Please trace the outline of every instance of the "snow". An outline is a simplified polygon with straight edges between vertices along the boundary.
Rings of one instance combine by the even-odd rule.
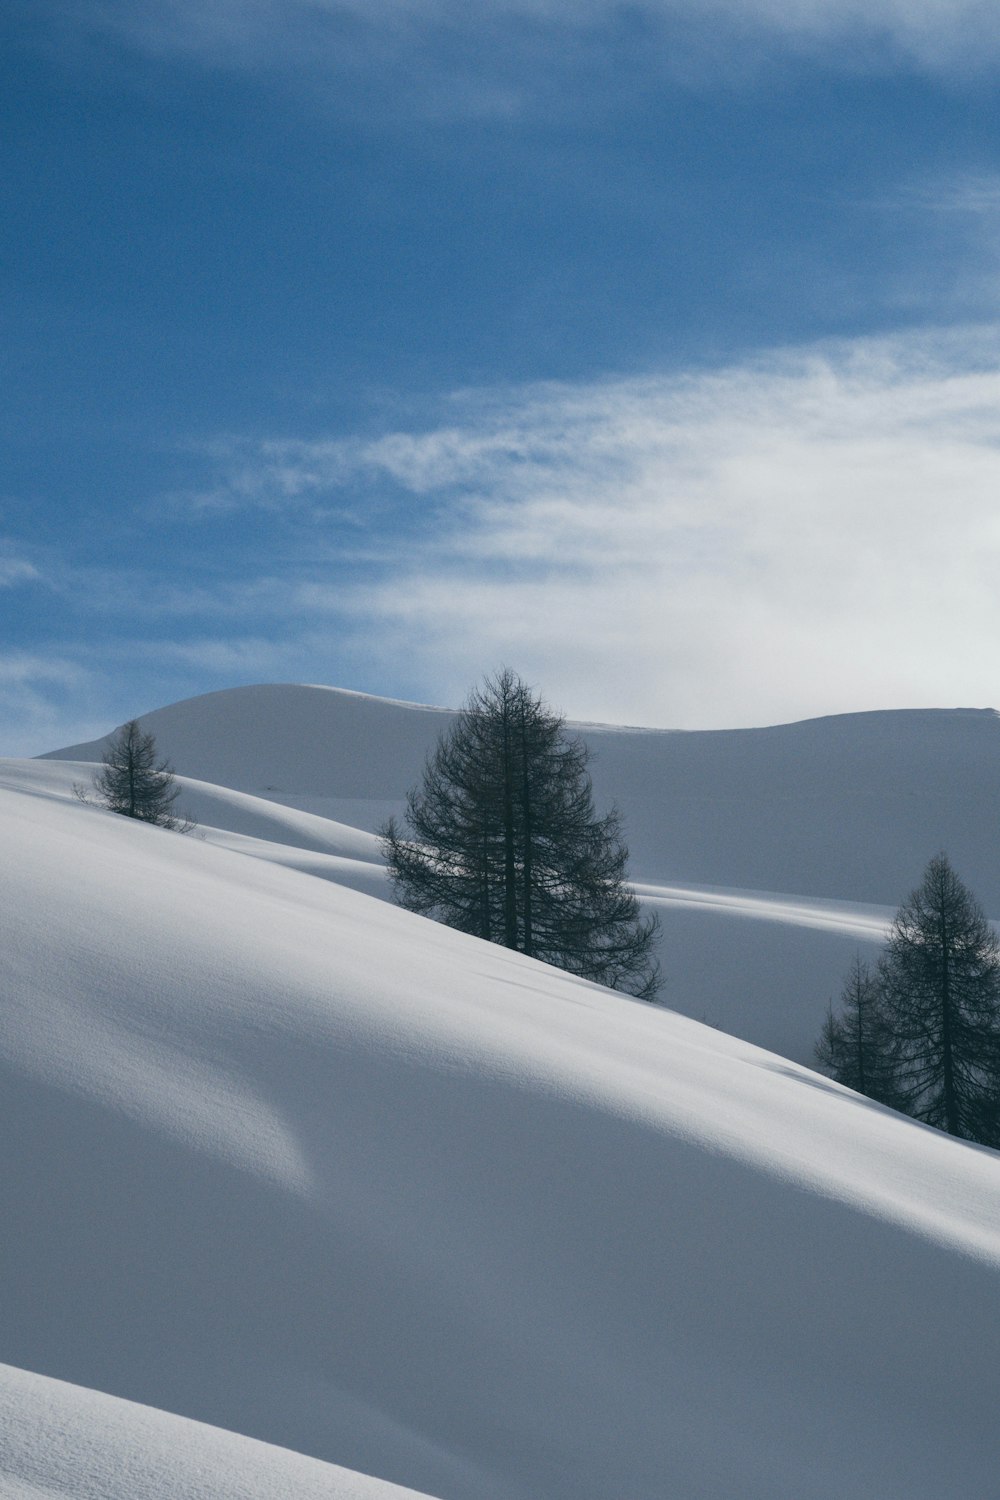
[[[274,1500],[285,1495],[300,1500],[421,1500],[417,1493],[234,1434],[70,1384],[0,1365],[0,1475],[7,1500],[156,1500]]]
[[[928,860],[941,848],[990,913],[1000,916],[1000,871],[983,807],[1000,806],[1000,718],[992,709],[883,711],[844,715],[763,729],[691,732],[577,726],[595,753],[593,771],[597,804],[617,803],[623,813],[633,876],[645,883],[746,889],[896,906],[918,881]],[[451,714],[328,689],[262,685],[209,694],[145,714],[142,719],[179,773],[302,807],[371,831],[401,804]],[[62,759],[98,759],[101,741],[56,752]]]
[[[942,849],[991,915],[1000,916],[1000,871],[985,807],[1000,806],[1000,718],[991,710],[954,709],[862,713],[754,730],[683,732],[578,724],[593,750],[596,801],[621,808],[641,895],[665,920],[662,950],[666,1004],[807,1064],[828,1003],[837,997],[854,954],[875,958],[887,920],[921,876],[929,858]],[[144,715],[159,747],[185,776],[257,796],[253,814],[240,812],[234,790],[226,807],[189,799],[211,839],[383,896],[387,894],[376,845],[348,844],[345,827],[372,832],[402,805],[451,713],[327,688],[270,685],[204,695]],[[299,810],[325,820],[308,836],[289,824],[264,826],[262,804],[278,819]],[[53,752],[59,758],[98,759],[103,741]],[[265,840],[256,845],[226,837],[236,832]],[[305,860],[302,848],[333,858]]]
[[[388,1500],[396,1483],[441,1500],[733,1500],[914,1500],[993,1492],[1000,1450],[991,1398],[1000,1331],[986,1313],[1000,1291],[1000,1172],[996,1153],[957,1142],[856,1097],[788,1058],[669,1010],[646,1006],[405,913],[389,903],[370,832],[292,805],[297,800],[393,802],[422,763],[430,711],[331,691],[285,688],[211,695],[145,718],[181,771],[204,837],[185,837],[111,816],[72,797],[94,748],[39,762],[0,762],[5,997],[0,1049],[6,1154],[0,1201],[6,1232],[0,1378],[0,1494],[106,1496],[315,1494]],[[694,756],[663,748],[703,742],[702,807],[733,804],[732,875],[723,872],[722,818],[701,864],[679,839],[644,867],[641,895],[665,916],[671,1004],[704,1005],[709,1022],[811,1041],[825,1011],[824,974],[879,937],[901,893],[885,890],[891,863],[943,825],[985,859],[989,819],[965,816],[996,773],[993,717],[961,713],[871,716],[716,737],[593,728],[602,768],[647,831],[693,823]],[[813,831],[847,825],[866,803],[865,777],[897,767],[884,821],[869,814],[857,893],[831,879],[847,855],[815,847],[815,870],[796,880],[808,841],[790,846],[787,879],[750,883],[781,851],[740,851],[739,838],[769,804],[778,830],[808,803]],[[332,765],[365,764],[324,784],[303,743],[309,725],[325,724]],[[932,842],[902,884],[916,883]],[[768,735],[782,774],[767,767]]]

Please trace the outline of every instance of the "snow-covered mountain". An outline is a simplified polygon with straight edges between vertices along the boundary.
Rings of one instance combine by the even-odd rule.
[[[206,837],[185,838],[83,806],[71,796],[92,746],[38,762],[0,762],[5,1237],[0,1352],[0,1494],[106,1496],[330,1494],[340,1500],[393,1500],[400,1484],[437,1500],[939,1500],[949,1494],[989,1495],[1000,1462],[991,1377],[1000,1357],[1000,1334],[986,1312],[1000,1289],[1000,1156],[954,1141],[854,1096],[783,1057],[671,1012],[634,1002],[400,911],[370,893],[384,892],[376,845],[346,804],[396,801],[417,772],[440,713],[319,689],[241,689],[145,715],[186,791]],[[737,844],[770,800],[778,826],[811,806],[812,828],[861,815],[866,777],[896,766],[892,808],[908,815],[902,830],[868,804],[871,870],[927,840],[902,889],[941,842],[974,884],[973,853],[985,871],[994,774],[994,716],[983,714],[874,715],[729,736],[590,730],[609,791],[646,830],[693,825],[695,786],[720,811],[715,826]],[[760,979],[762,937],[776,966],[820,963],[827,943],[874,942],[886,908],[853,904],[850,886],[776,879],[757,896],[738,889],[753,853],[711,891],[678,856],[641,865],[646,896],[666,912],[668,954],[687,943],[685,963],[744,996]],[[324,783],[301,732],[313,722],[333,767],[359,764]],[[764,1030],[767,999],[757,990],[742,1011]],[[705,767],[666,748],[702,741]],[[874,874],[865,899],[894,904]]]

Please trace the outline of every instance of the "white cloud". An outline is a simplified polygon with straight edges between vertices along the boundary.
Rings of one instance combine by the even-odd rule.
[[[290,667],[301,658],[301,644],[297,638],[286,642],[259,637],[234,636],[230,637],[202,637],[181,641],[156,641],[142,644],[141,654],[159,667],[183,667],[225,678],[244,680],[248,675],[262,681],[282,680],[288,676]]]
[[[729,367],[680,375],[459,392],[441,404],[436,421],[366,437],[219,445],[215,488],[221,503],[289,508],[291,544],[278,546],[271,574],[181,588],[150,578],[143,594],[156,620],[177,619],[181,639],[134,641],[127,652],[149,706],[218,679],[326,680],[454,705],[485,671],[507,661],[574,717],[685,727],[758,724],[863,708],[996,703],[1000,621],[1000,330],[980,329],[773,351]],[[56,705],[70,703],[77,718],[94,712],[95,685],[67,651],[66,660],[10,655],[0,661],[0,686],[8,743],[38,750],[74,738],[56,729]],[[97,577],[88,583],[97,613],[106,613],[114,589]]]
[[[44,657],[28,653],[12,652],[0,657],[0,692],[11,692],[21,689],[30,689],[40,684],[47,684],[66,689],[75,689],[83,686],[87,679],[87,670],[69,659],[54,657]]]
[[[659,0],[656,9],[709,13],[739,19],[751,27],[761,27],[796,38],[832,41],[853,37],[884,38],[910,58],[934,70],[956,64],[972,65],[996,58],[1000,50],[993,0]]]
[[[423,507],[431,495],[437,521],[367,588],[339,595],[380,660],[424,663],[416,689],[454,702],[483,670],[507,660],[578,716],[691,727],[760,723],[856,708],[986,703],[997,698],[996,642],[1000,639],[1000,345],[993,329],[960,335],[866,341],[765,356],[741,366],[681,378],[605,381],[582,387],[556,385],[457,396],[438,429],[392,434],[351,448],[358,473],[382,472]]]
[[[0,588],[10,588],[22,583],[39,581],[41,576],[35,566],[25,560],[14,555],[5,555],[0,552]]]
[[[442,404],[436,422],[373,436],[218,444],[215,503],[291,510],[294,539],[275,573],[194,589],[148,587],[153,612],[200,623],[196,637],[148,647],[167,666],[225,678],[329,680],[454,704],[483,672],[508,661],[574,716],[690,728],[762,723],[863,708],[989,704],[999,698],[996,646],[1000,629],[1000,330],[984,327],[769,352],[726,368],[680,375],[458,392]]]
[[[258,442],[235,437],[223,437],[206,446],[203,453],[215,466],[218,478],[203,488],[175,493],[167,499],[167,505],[204,512],[222,512],[252,506],[268,510],[285,509],[291,504],[306,505],[316,495],[328,495],[330,490],[357,476],[362,445],[352,441],[305,442],[293,439]]]
[[[1000,214],[1000,173],[963,171],[933,178],[917,185],[901,195],[902,204],[938,214],[957,214],[987,219],[994,228]]]

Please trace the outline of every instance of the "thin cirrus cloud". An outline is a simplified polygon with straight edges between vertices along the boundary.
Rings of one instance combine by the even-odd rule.
[[[149,55],[185,54],[225,68],[261,67],[308,59],[312,65],[358,67],[368,49],[411,45],[414,39],[432,33],[442,39],[528,26],[537,39],[553,30],[581,34],[616,26],[624,11],[612,0],[486,0],[474,7],[447,0],[218,0],[65,0],[53,17],[90,35],[114,34]],[[799,48],[818,46],[833,60],[829,49],[843,46],[854,62],[870,68],[878,57],[903,57],[930,71],[990,66],[1000,58],[1000,40],[992,0],[636,0],[627,13],[654,29],[668,27],[675,43],[678,24],[690,37],[702,33],[709,53],[745,49],[750,42],[766,46],[767,39]]]
[[[949,309],[953,317],[974,317],[996,307],[1000,283],[1000,175],[994,172],[961,169],[927,174],[902,183],[896,192],[879,207],[896,218],[914,251],[907,270],[897,269],[895,281],[887,293],[891,302]]]
[[[76,725],[75,711],[78,705],[83,715],[89,689],[93,684],[93,676],[88,667],[68,656],[44,655],[30,652],[8,651],[0,657],[0,716],[3,722],[3,755],[33,755],[42,747],[56,742],[66,723],[65,704],[74,705],[69,717]],[[93,722],[81,716],[79,723],[83,729],[90,730]]]
[[[36,567],[25,559],[16,555],[0,551],[0,589],[13,588],[19,585],[41,581],[41,575]]]
[[[339,603],[373,660],[398,661],[401,648],[423,665],[411,691],[455,702],[483,670],[505,660],[534,678],[576,716],[682,727],[724,727],[864,708],[987,703],[994,694],[1000,603],[995,585],[1000,562],[1000,344],[995,329],[865,340],[772,354],[709,373],[458,394],[438,424],[365,441],[259,445],[258,492],[272,495],[274,466],[290,507],[352,483],[378,491],[380,481],[421,519],[366,583],[345,581]],[[247,450],[240,457],[240,498],[252,500]],[[308,613],[308,590],[296,594]]]
[[[975,219],[986,219],[994,229],[1000,216],[1000,174],[985,172],[957,172],[944,177],[934,177],[900,195],[901,202],[933,213],[967,215]]]

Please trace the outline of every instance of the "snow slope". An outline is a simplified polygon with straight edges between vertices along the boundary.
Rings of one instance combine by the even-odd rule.
[[[1000,861],[996,860],[993,809],[1000,807],[1000,717],[992,710],[955,709],[878,712],[838,716],[763,729],[682,733],[578,724],[595,754],[593,772],[598,803],[618,802],[624,816],[634,878],[650,884],[716,886],[895,906],[918,881],[929,858],[943,848],[989,912],[1000,917]],[[371,830],[401,803],[451,714],[329,688],[285,686],[240,687],[195,698],[145,714],[143,720],[179,773],[289,803]],[[103,741],[52,752],[62,759],[98,760]]]
[[[703,887],[642,884],[637,889],[646,904],[659,910],[664,924],[662,955],[666,978],[662,999],[675,1009],[800,1061],[809,1063],[829,999],[838,993],[854,952],[876,953],[893,910],[850,902]],[[376,840],[371,834],[255,796],[182,777],[183,797],[179,806],[199,818],[198,837],[231,850],[392,899]],[[49,760],[0,761],[0,785],[72,798],[74,785],[87,786],[93,773],[93,763]]]
[[[279,864],[391,899],[377,837],[372,834],[331,820],[224,787],[213,786],[188,777],[178,777],[183,793],[177,810],[197,821],[196,837],[246,855]],[[39,759],[35,760],[0,759],[0,787],[75,801],[79,791],[92,800],[93,762]]]
[[[238,1432],[447,1500],[835,1500],[914,1500],[994,1493],[1000,1454],[992,1393],[1000,1328],[986,1313],[1000,1290],[1000,1158],[895,1117],[777,1056],[419,919],[331,880],[111,816],[47,789],[0,787],[5,994],[0,1093],[6,1149],[0,1208],[6,1232],[0,1352],[8,1364]],[[140,1423],[120,1431],[94,1407],[93,1426],[150,1451]],[[24,1461],[0,1446],[0,1476]]]
[[[875,957],[886,924],[933,854],[943,849],[991,914],[1000,915],[1000,874],[991,809],[1000,806],[1000,718],[991,709],[851,714],[768,729],[681,733],[578,724],[593,750],[597,803],[621,806],[642,897],[662,914],[666,1004],[799,1061],[809,1062],[828,1002],[837,996],[854,954]],[[358,842],[401,804],[451,713],[327,688],[266,685],[210,694],[154,711],[143,718],[179,771],[203,784],[191,787],[188,802],[214,841],[376,894],[386,894],[375,841]],[[98,758],[103,741],[60,751],[25,774],[36,778],[66,757]]]
[[[100,1393],[0,1365],[0,1483],[5,1500],[181,1500],[349,1500],[430,1500],[416,1492],[192,1421]]]

